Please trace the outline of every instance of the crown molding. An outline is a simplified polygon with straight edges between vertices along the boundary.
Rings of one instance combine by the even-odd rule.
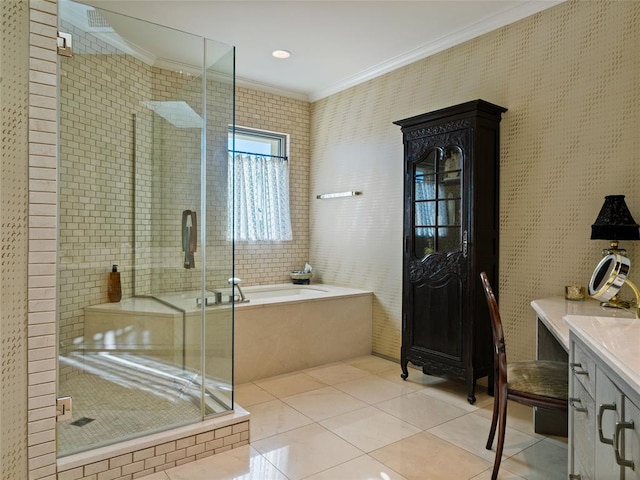
[[[549,0],[547,1],[530,1],[513,7],[498,14],[483,18],[474,24],[463,29],[444,36],[437,40],[424,45],[361,72],[331,86],[309,93],[309,101],[314,102],[412,63],[436,54],[454,46],[530,16],[561,3],[566,0]]]
[[[267,84],[240,77],[236,77],[236,86],[238,86],[250,89],[264,92],[285,97],[303,101],[306,102],[310,102],[310,98],[308,94],[283,89]]]

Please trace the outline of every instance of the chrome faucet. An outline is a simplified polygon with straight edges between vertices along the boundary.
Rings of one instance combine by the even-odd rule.
[[[232,293],[233,291],[233,287],[236,287],[240,296],[240,298],[239,302],[248,302],[249,300],[245,298],[245,297],[240,287],[241,279],[240,279],[236,277],[233,277],[228,279],[228,283],[232,285]]]

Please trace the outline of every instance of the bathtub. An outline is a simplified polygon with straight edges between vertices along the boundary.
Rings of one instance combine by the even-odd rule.
[[[241,287],[246,299],[243,303],[237,289],[223,288],[205,292],[204,301],[207,308],[222,307],[231,303],[231,296],[233,296],[236,303],[236,308],[245,306],[249,303],[258,304],[269,304],[324,297],[334,297],[340,292],[344,294],[348,291],[353,292],[355,290],[325,285],[303,285],[280,284],[274,285],[247,287]],[[185,311],[199,310],[204,297],[197,291],[167,293],[155,296],[157,300]],[[217,298],[214,292],[221,294]]]
[[[207,377],[221,378],[228,377],[230,357],[234,357],[234,382],[238,384],[371,353],[372,347],[372,292],[323,284],[311,285],[278,284],[266,286],[241,287],[248,302],[236,303],[233,322],[229,313],[231,289],[220,289],[223,302],[215,305],[215,292],[207,292],[205,298],[205,342],[207,350],[205,365]],[[202,299],[199,291],[162,294],[156,298],[137,297],[124,299],[120,302],[96,305],[85,308],[85,325],[83,345],[87,351],[126,350],[139,352],[194,369],[200,369]]]

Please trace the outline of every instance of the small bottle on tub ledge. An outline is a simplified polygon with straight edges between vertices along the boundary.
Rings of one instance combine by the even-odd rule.
[[[117,269],[118,264],[114,264],[108,278],[108,296],[109,302],[114,303],[119,302],[122,297],[120,274]]]

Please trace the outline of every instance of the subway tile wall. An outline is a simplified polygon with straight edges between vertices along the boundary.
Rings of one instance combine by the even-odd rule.
[[[132,112],[141,110],[141,102],[151,97],[151,68],[141,61],[128,55],[118,55],[113,49],[65,23],[61,27],[73,36],[75,51],[73,57],[60,57],[61,82],[60,88],[59,262],[58,267],[59,289],[59,343],[62,356],[81,347],[84,330],[84,306],[107,302],[107,277],[112,264],[119,264],[124,298],[131,296],[133,280],[133,237],[134,205],[132,201],[135,171],[133,164],[134,121]],[[149,136],[150,124],[148,115],[137,122],[143,138]],[[146,167],[151,162],[148,150],[136,160]],[[62,366],[60,373],[61,381],[74,370]],[[141,228],[148,228],[149,219],[144,219]]]
[[[293,240],[285,242],[235,242],[235,276],[240,277],[245,285],[264,285],[290,282],[289,272],[302,269],[309,259],[309,212],[310,132],[310,103],[264,92],[238,87],[236,103],[236,125],[290,134],[289,157],[290,204]]]
[[[109,458],[102,459],[85,465],[59,469],[57,480],[131,479],[139,478],[174,467],[245,445],[249,444],[249,421],[232,424],[195,435],[190,435],[153,446],[135,450]]]
[[[161,292],[194,290],[200,288],[201,268],[184,269],[181,230],[182,211],[188,209],[200,212],[200,166],[199,129],[179,129],[140,106],[148,98],[158,100],[186,99],[192,108],[200,113],[201,82],[197,76],[150,67],[137,59],[126,55],[82,54],[82,50],[73,57],[61,59],[61,69],[64,73],[61,89],[60,202],[60,351],[67,353],[82,346],[85,306],[107,302],[107,275],[112,264],[119,264],[124,298]],[[308,258],[309,103],[246,89],[238,88],[236,102],[238,124],[288,133],[290,137],[290,196],[294,239],[288,242],[237,242],[235,257],[235,274],[247,285],[289,282],[288,272],[303,267]],[[227,209],[227,173],[226,132],[231,120],[231,85],[218,80],[209,84],[207,183],[207,287],[225,287],[232,272],[232,245],[226,239]],[[86,51],[112,53],[110,48],[91,38]],[[64,27],[73,34],[76,48],[82,49],[83,34],[69,25]],[[196,265],[201,261],[202,247],[196,251]],[[74,370],[62,370],[63,377]]]
[[[34,480],[54,480],[56,475],[55,410],[56,386],[56,332],[57,188],[57,83],[56,67],[57,1],[31,0],[27,2],[16,2],[29,7],[28,26],[29,35],[15,38],[22,42],[28,37],[29,79],[29,121],[28,148],[29,214],[28,269],[27,292],[16,292],[17,299],[28,297],[27,336],[27,358],[28,362],[27,383],[27,461],[19,457],[9,458],[10,464],[18,468],[15,478],[28,478]],[[21,420],[20,411],[25,397],[23,391],[19,398],[13,399],[16,420]],[[15,432],[14,441],[21,445],[24,426]],[[7,456],[16,452],[6,449],[3,437],[3,465]],[[21,348],[17,338],[10,348],[15,350]],[[3,398],[6,405],[11,399]],[[14,181],[3,176],[2,180]]]

